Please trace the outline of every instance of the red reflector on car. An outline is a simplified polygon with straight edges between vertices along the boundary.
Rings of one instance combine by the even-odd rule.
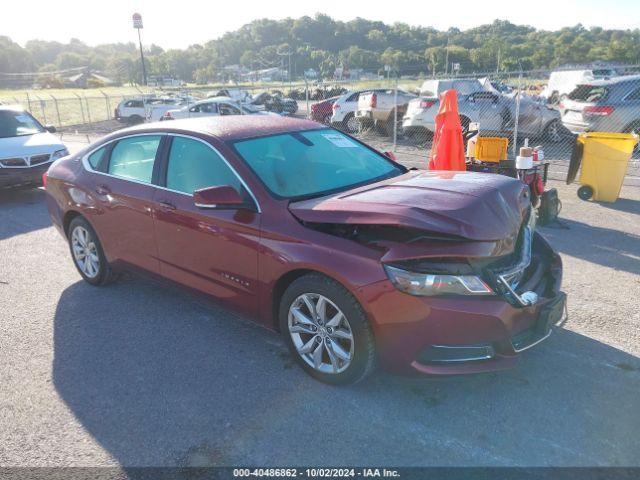
[[[420,102],[420,108],[427,109],[428,109],[434,105],[436,103],[433,101],[428,101],[424,100]]]
[[[611,106],[586,106],[583,111],[584,114],[602,116],[607,116],[611,114],[615,111],[615,107]]]
[[[42,175],[42,184],[45,189],[46,187],[47,177],[47,173],[49,172],[44,172]]]

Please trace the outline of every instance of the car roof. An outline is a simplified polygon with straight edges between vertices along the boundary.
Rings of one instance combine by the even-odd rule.
[[[237,100],[227,96],[219,96],[215,97],[211,97],[197,101],[196,104],[206,103],[217,102],[230,102],[237,103]]]
[[[169,122],[156,122],[138,125],[117,131],[111,138],[117,137],[124,133],[128,134],[135,133],[153,133],[162,132],[187,134],[192,133],[200,133],[215,137],[222,141],[234,141],[285,133],[317,129],[326,129],[326,126],[309,120],[282,116],[262,115],[234,115],[230,116],[217,116],[193,118],[173,120]]]
[[[615,77],[608,80],[595,80],[582,83],[583,85],[602,86],[608,86],[627,82],[640,81],[640,74],[638,75],[632,75]]]

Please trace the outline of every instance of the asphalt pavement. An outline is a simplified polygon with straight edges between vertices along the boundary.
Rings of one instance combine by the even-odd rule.
[[[502,373],[446,378],[406,378],[380,373],[353,387],[330,387],[310,379],[293,363],[278,334],[256,326],[246,318],[182,291],[129,275],[110,287],[97,288],[84,283],[74,268],[65,241],[50,224],[43,189],[0,192],[0,466],[163,466],[248,465],[527,466],[639,466],[640,462],[640,196],[640,188],[624,187],[621,200],[610,205],[582,202],[575,195],[576,186],[567,187],[557,183],[563,203],[562,224],[542,232],[561,253],[565,264],[565,288],[569,296],[569,321],[547,340],[523,355],[517,368]]]

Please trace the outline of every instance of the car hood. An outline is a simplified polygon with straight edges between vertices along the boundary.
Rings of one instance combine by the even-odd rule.
[[[41,154],[50,154],[57,150],[65,148],[65,145],[55,136],[48,132],[44,132],[36,134],[5,138],[0,138],[0,157],[4,158],[15,157],[20,157]]]
[[[289,208],[293,215],[304,222],[330,224],[381,225],[410,228],[455,238],[489,242],[494,241],[515,240],[530,204],[528,189],[521,181],[504,176],[469,172],[440,172],[436,171],[418,172],[413,171],[398,177],[325,197],[290,203]]]

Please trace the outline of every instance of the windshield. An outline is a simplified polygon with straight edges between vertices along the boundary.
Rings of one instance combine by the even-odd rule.
[[[0,110],[0,138],[5,138],[29,135],[44,132],[44,129],[37,120],[28,113],[23,111],[4,110]]]
[[[329,129],[307,131],[283,134],[235,142],[235,149],[272,193],[281,198],[310,198],[396,176],[407,171],[402,167],[395,164],[380,154],[337,131]]]

